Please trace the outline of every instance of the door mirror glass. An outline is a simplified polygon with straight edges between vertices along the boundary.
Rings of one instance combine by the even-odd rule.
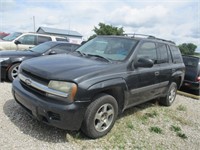
[[[14,42],[16,45],[21,44],[21,42],[17,40],[14,41]]]
[[[153,60],[152,60],[148,58],[139,58],[137,62],[134,63],[134,65],[137,69],[138,67],[151,68],[152,67],[154,63]]]

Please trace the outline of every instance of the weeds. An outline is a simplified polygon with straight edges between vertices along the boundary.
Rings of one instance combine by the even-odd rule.
[[[188,138],[184,133],[178,132],[177,135],[178,136],[183,139],[187,139]]]
[[[187,110],[186,106],[182,105],[179,105],[177,108],[177,110],[182,111],[186,111]]]
[[[181,138],[183,139],[187,139],[187,137],[184,133],[180,132],[182,131],[180,127],[172,125],[171,124],[170,130],[176,132],[176,135]]]
[[[158,134],[162,134],[162,129],[158,127],[154,126],[149,128],[150,132],[154,132]]]
[[[171,125],[170,130],[176,132],[182,131],[181,130],[181,128],[177,126]]]

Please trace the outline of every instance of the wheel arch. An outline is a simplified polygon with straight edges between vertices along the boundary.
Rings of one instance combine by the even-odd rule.
[[[117,78],[119,79],[114,79],[108,80],[101,82],[98,83],[90,87],[89,90],[90,92],[92,89],[93,93],[91,96],[91,100],[94,101],[96,96],[103,93],[106,94],[113,96],[116,100],[118,105],[118,112],[119,114],[122,113],[124,106],[126,102],[126,94],[127,88],[125,80],[121,78]]]

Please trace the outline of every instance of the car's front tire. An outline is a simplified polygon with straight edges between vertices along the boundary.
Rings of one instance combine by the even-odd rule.
[[[101,137],[105,135],[110,131],[114,124],[118,114],[118,105],[116,100],[113,96],[106,94],[99,94],[94,100],[88,107],[86,111],[83,123],[81,129],[88,137],[93,138],[97,138]]]
[[[20,63],[15,63],[17,64],[14,64],[9,68],[8,73],[8,79],[12,82],[18,75],[18,71]]]

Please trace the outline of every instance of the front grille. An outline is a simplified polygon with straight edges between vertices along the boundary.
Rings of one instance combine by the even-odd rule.
[[[30,93],[31,92],[37,93],[41,95],[46,95],[46,92],[44,92],[33,87],[28,85],[24,82],[21,80],[20,81],[20,82],[25,89],[26,87],[26,91],[27,89]]]
[[[39,83],[40,83],[44,85],[48,85],[49,81],[49,80],[38,76],[26,70],[22,69],[22,74],[23,74],[28,77]]]

